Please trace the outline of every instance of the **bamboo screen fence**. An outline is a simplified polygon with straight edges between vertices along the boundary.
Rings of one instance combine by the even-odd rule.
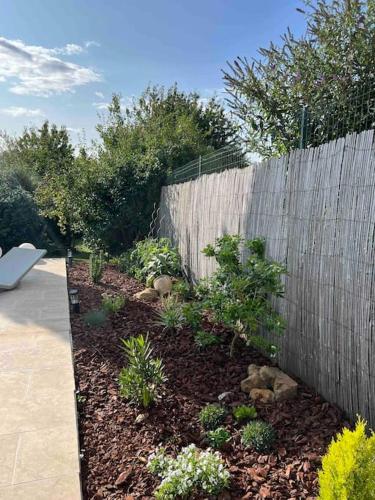
[[[242,235],[248,238],[263,236],[267,239],[267,255],[286,264],[289,273],[285,280],[286,295],[276,303],[279,310],[286,317],[288,326],[284,335],[278,339],[280,350],[277,361],[286,371],[299,377],[322,394],[326,399],[339,405],[353,418],[358,412],[375,427],[375,159],[374,130],[350,135],[315,148],[294,151],[287,156],[242,169],[235,169],[203,176],[195,180],[163,187],[159,215],[160,235],[170,237],[179,247],[185,267],[193,280],[210,274],[214,268],[214,262],[200,253],[205,245],[224,233]]]

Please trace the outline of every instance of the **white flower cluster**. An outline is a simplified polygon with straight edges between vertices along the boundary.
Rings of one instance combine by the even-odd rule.
[[[181,452],[175,459],[166,456],[163,449],[159,450],[149,457],[148,467],[150,471],[158,475],[162,478],[162,482],[155,492],[155,498],[159,500],[172,500],[178,497],[187,498],[195,491],[199,491],[214,495],[218,494],[229,484],[230,474],[225,468],[220,453],[209,450],[203,451],[198,449],[192,444],[187,447],[183,448]]]

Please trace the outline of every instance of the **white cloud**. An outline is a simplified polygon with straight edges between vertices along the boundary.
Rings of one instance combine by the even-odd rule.
[[[73,55],[83,51],[82,47],[75,44],[68,44],[60,49],[50,49],[39,46],[26,45],[22,40],[10,40],[0,37],[0,79],[10,82],[10,92],[21,95],[33,95],[47,97],[53,94],[68,92],[74,92],[75,88],[90,83],[100,81],[100,74],[93,69],[63,60],[55,54]]]
[[[84,45],[85,45],[86,48],[95,47],[99,47],[101,46],[100,43],[99,43],[95,41],[86,41]]]
[[[110,103],[106,102],[93,102],[93,106],[99,110],[107,110],[108,107]]]
[[[25,108],[26,107],[10,106],[12,107],[4,108],[0,109],[0,113],[8,115],[14,117],[41,117],[45,116],[42,110],[38,109],[40,108],[35,109]]]
[[[95,92],[95,96],[101,99],[104,99],[104,94],[101,92]]]

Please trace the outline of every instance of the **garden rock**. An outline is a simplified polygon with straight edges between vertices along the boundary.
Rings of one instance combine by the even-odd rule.
[[[163,275],[155,279],[153,284],[154,288],[159,294],[162,298],[163,297],[170,294],[172,290],[172,285],[173,283],[171,277],[166,275]]]
[[[157,290],[156,290],[152,288],[147,288],[142,291],[135,294],[134,295],[135,298],[141,300],[148,302],[152,302],[158,299],[159,296]]]
[[[257,388],[262,388],[266,389],[267,385],[264,381],[260,376],[259,373],[253,372],[252,374],[245,379],[241,381],[241,389],[243,392],[250,393],[251,390]]]
[[[255,388],[250,391],[250,396],[253,401],[259,401],[263,403],[272,403],[275,399],[275,395],[273,391],[269,389],[263,389]]]
[[[256,389],[263,390],[269,390],[272,394],[275,401],[282,401],[295,398],[297,393],[298,384],[290,377],[277,367],[265,366],[260,367],[254,364],[248,365],[248,377],[241,382],[241,390],[251,395],[251,391]],[[268,393],[262,395],[257,394],[258,398],[264,397],[270,401],[270,397]]]

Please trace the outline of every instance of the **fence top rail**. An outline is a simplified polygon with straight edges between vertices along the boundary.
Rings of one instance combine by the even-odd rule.
[[[195,179],[202,175],[216,172],[220,172],[227,169],[236,168],[243,168],[249,165],[246,156],[246,152],[238,146],[225,146],[220,149],[199,157],[172,171],[168,176],[166,182],[167,185],[184,182]]]

